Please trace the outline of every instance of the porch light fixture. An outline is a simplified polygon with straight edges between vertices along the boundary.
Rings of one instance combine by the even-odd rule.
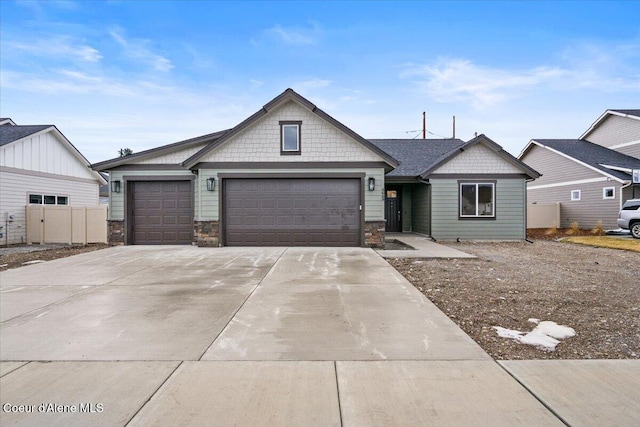
[[[121,181],[119,180],[113,180],[115,181],[111,181],[111,188],[112,192],[116,193],[120,193],[121,189]]]
[[[215,189],[215,178],[213,177],[206,179],[207,191],[214,191]]]
[[[368,180],[368,187],[369,191],[374,191],[375,189],[375,179],[374,177],[370,177]]]

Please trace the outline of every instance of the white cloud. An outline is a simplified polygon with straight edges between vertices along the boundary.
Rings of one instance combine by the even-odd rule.
[[[167,72],[174,68],[174,66],[169,59],[153,52],[148,46],[150,44],[149,40],[133,38],[129,39],[125,38],[124,31],[119,28],[115,28],[108,32],[111,36],[119,45],[123,47],[126,56],[132,59],[138,60],[151,66],[158,71]]]
[[[284,27],[278,24],[267,30],[266,34],[288,45],[312,45],[317,43],[321,35],[322,31],[318,23],[313,22],[311,23],[311,28],[306,28]],[[255,44],[255,41],[251,42]]]
[[[80,43],[69,36],[51,35],[46,38],[28,41],[10,41],[3,44],[6,48],[24,52],[35,56],[54,58],[65,60],[71,60],[98,63],[103,57],[98,50],[88,45]]]
[[[496,104],[518,95],[523,91],[533,88],[547,82],[555,80],[567,75],[569,71],[555,67],[538,67],[527,70],[508,70],[475,65],[471,61],[463,59],[440,59],[431,65],[413,66],[407,66],[406,70],[399,75],[403,78],[414,79],[427,94],[439,102],[468,102],[477,108],[485,107]]]

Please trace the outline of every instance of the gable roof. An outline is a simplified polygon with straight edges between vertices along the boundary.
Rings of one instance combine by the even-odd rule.
[[[581,135],[579,139],[584,140],[590,134],[605,120],[612,115],[629,118],[631,119],[640,120],[640,109],[608,109],[592,124],[588,130]]]
[[[585,140],[579,139],[535,139],[530,142],[520,155],[520,159],[535,145],[548,149],[585,166],[601,174],[614,179],[619,182],[628,181],[630,178],[630,171],[633,169],[640,169],[640,159],[623,154],[619,152]]]
[[[483,144],[505,160],[515,166],[532,179],[538,178],[542,175],[504,150],[501,146],[484,135],[480,135],[464,143],[458,139],[418,140],[414,139],[386,140],[370,140],[382,149],[388,152],[400,161],[399,167],[385,176],[390,177],[417,178],[426,179],[438,168],[455,157],[476,144]]]
[[[4,125],[0,127],[0,146],[3,146],[19,140],[46,129],[54,127],[53,125]]]
[[[74,145],[59,131],[55,125],[6,125],[0,125],[0,147],[17,142],[23,139],[41,132],[46,133],[51,132],[71,151],[72,155],[86,167],[90,167],[90,163]],[[103,185],[107,183],[103,176],[96,172],[90,170],[91,173],[99,183]]]
[[[203,156],[219,147],[279,106],[287,102],[292,101],[296,102],[312,112],[362,145],[382,157],[391,168],[398,166],[399,162],[390,155],[339,122],[293,90],[289,88],[265,105],[261,109],[226,133],[217,140],[212,142],[189,158],[184,161],[182,165],[188,168],[194,167]]]
[[[134,161],[141,160],[160,155],[172,153],[192,146],[214,141],[231,131],[228,129],[197,137],[169,144],[132,154],[127,156],[115,158],[97,163],[91,165],[92,169],[97,170],[106,170],[114,168]]]
[[[0,125],[11,125],[15,126],[17,124],[10,118],[0,118]]]
[[[434,164],[454,150],[464,145],[466,143],[458,139],[373,139],[368,140],[379,148],[392,156],[400,162],[399,166],[395,169],[387,174],[386,177],[400,177],[415,178],[421,175]]]

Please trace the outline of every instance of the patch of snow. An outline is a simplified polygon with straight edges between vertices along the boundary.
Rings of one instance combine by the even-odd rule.
[[[575,330],[569,327],[561,325],[551,321],[544,321],[540,322],[539,319],[530,318],[528,322],[537,323],[537,325],[532,331],[527,333],[515,330],[508,329],[497,326],[493,327],[499,336],[504,338],[513,339],[523,344],[532,345],[544,351],[554,351],[560,340],[571,337],[576,335]]]
[[[529,318],[528,321],[529,322],[537,324],[541,321],[540,320],[536,318]]]

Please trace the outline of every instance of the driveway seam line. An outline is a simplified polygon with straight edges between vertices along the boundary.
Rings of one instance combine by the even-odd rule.
[[[158,392],[170,378],[171,378],[184,362],[185,361],[180,361],[176,367],[167,377],[156,389],[149,397],[148,399],[143,402],[143,403],[133,415],[129,419],[124,425],[125,427],[131,423],[132,421],[140,412],[146,405]]]
[[[519,384],[532,396],[538,401],[567,427],[571,427],[571,424],[569,423],[560,415],[549,405],[540,397],[534,392],[530,389],[519,379],[513,374],[504,366],[500,363],[495,360],[493,361],[501,368]]]
[[[15,372],[28,365],[32,363],[32,361],[27,361],[27,362],[3,374],[0,378],[3,378]]]
[[[339,414],[340,416],[340,425],[344,427],[342,408],[340,397],[340,389],[338,379],[337,365],[337,361],[333,361],[334,365],[334,369],[336,384],[337,397]]]
[[[232,315],[224,326],[220,331],[214,338],[197,360],[202,362],[202,358],[226,329],[237,314],[242,308],[253,294],[258,288],[273,269],[282,257],[288,250],[287,247],[278,257],[269,270],[255,286],[235,312]]]

